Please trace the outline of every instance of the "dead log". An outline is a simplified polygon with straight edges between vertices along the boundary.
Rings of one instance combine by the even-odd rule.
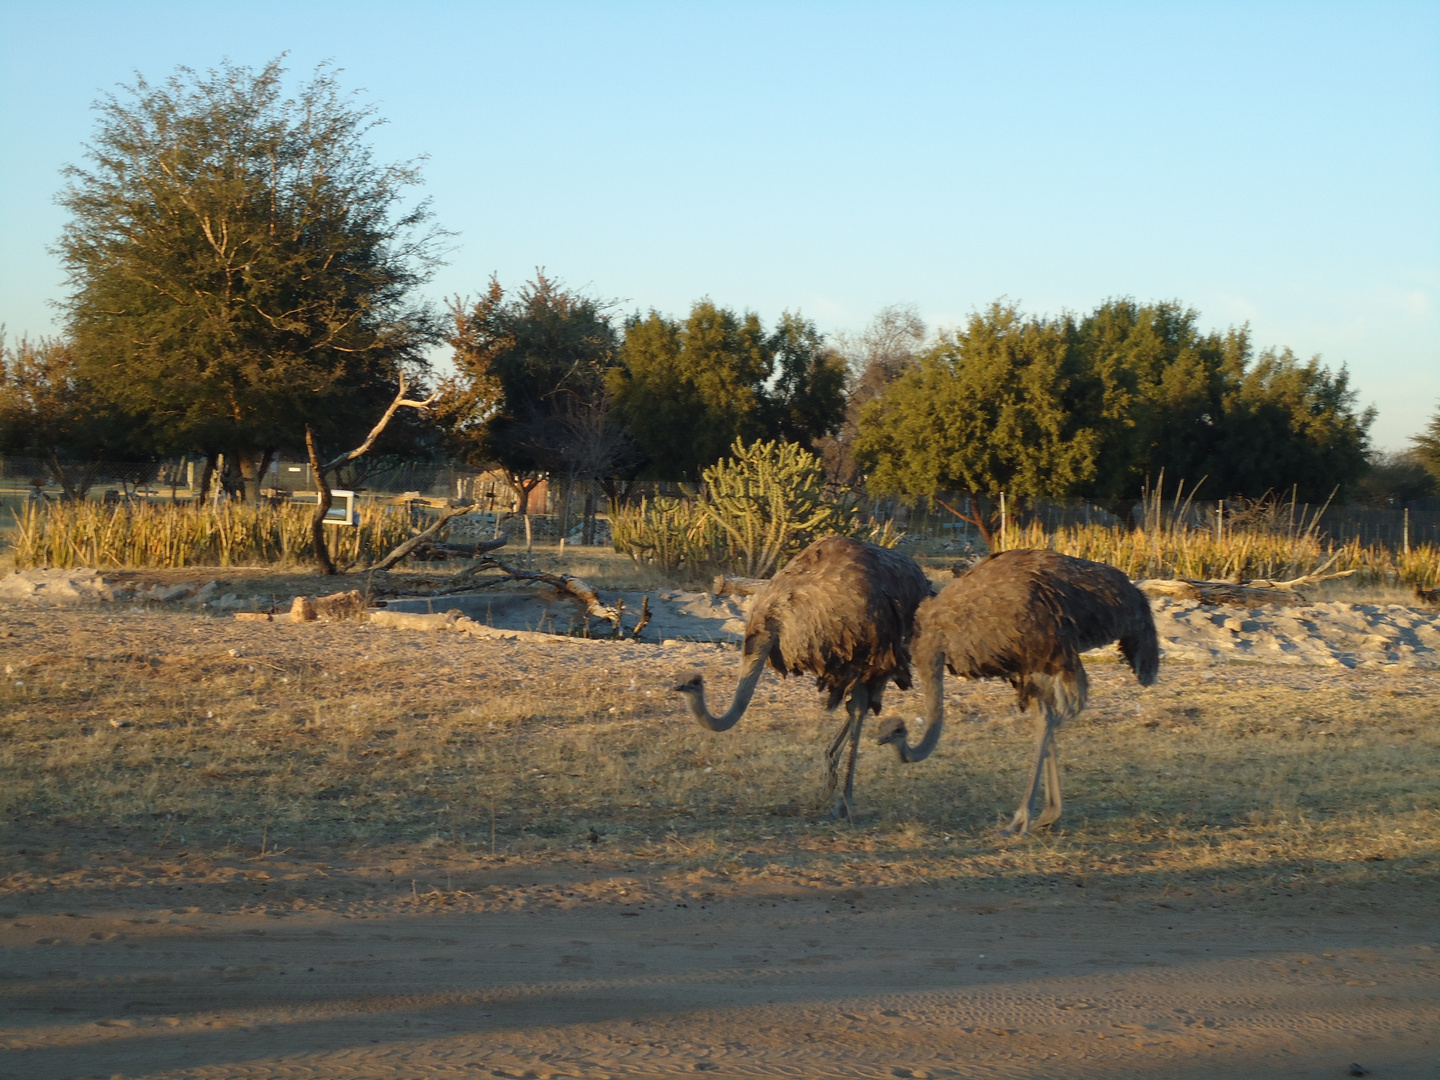
[[[722,575],[715,576],[712,583],[711,592],[717,595],[752,595],[758,592],[768,584],[769,580],[735,576]]]
[[[1206,604],[1245,607],[1256,607],[1271,604],[1283,606],[1310,603],[1309,599],[1298,591],[1300,587],[1348,577],[1360,571],[1354,569],[1332,573],[1325,573],[1340,557],[1337,553],[1309,573],[1284,581],[1238,578],[1229,582],[1205,581],[1185,578],[1144,580],[1136,583],[1137,587],[1148,595],[1193,600]]]
[[[1272,604],[1281,605],[1302,604],[1308,602],[1304,596],[1292,590],[1269,587],[1253,587],[1221,582],[1206,582],[1187,579],[1150,579],[1136,582],[1136,587],[1148,595],[1179,599],[1194,600],[1204,604],[1218,606],[1223,605],[1250,608]]]
[[[427,560],[437,560],[455,557],[464,558],[476,558],[491,550],[501,547],[506,543],[507,537],[502,536],[495,539],[469,544],[458,544],[447,542],[433,541],[420,545],[410,553],[412,557]]]

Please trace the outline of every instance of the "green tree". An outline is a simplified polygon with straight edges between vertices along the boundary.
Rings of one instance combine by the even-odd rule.
[[[625,464],[631,453],[627,442],[611,417],[606,374],[617,362],[619,337],[607,304],[569,290],[542,272],[510,298],[494,278],[484,296],[472,303],[452,302],[454,328],[450,338],[457,375],[447,381],[439,412],[455,452],[477,464],[498,463],[507,472],[522,501],[520,512],[528,512],[528,495],[544,474],[557,473],[573,479],[602,477]]]
[[[1289,349],[1268,349],[1240,370],[1228,370],[1220,432],[1210,464],[1211,474],[1220,477],[1221,491],[1257,497],[1270,490],[1296,489],[1299,498],[1315,502],[1327,498],[1338,487],[1342,495],[1368,471],[1369,429],[1375,416],[1373,407],[1356,412],[1356,393],[1350,389],[1346,369],[1331,373],[1316,357],[1302,364]]]
[[[426,204],[402,205],[407,190],[420,181],[416,165],[377,163],[366,138],[379,119],[342,93],[333,72],[322,65],[292,98],[283,93],[284,70],[278,58],[257,71],[227,64],[202,75],[183,67],[158,87],[142,79],[95,103],[99,118],[86,165],[66,168],[69,183],[58,199],[71,215],[58,246],[72,288],[64,307],[80,371],[99,392],[128,412],[148,417],[147,436],[158,449],[223,449],[239,458],[253,496],[264,452],[297,443],[307,423],[332,440],[351,439],[389,399],[401,366],[423,371],[421,348],[437,338],[434,319],[410,297],[436,266],[442,234],[430,227]]]
[[[1410,440],[1415,446],[1415,453],[1432,476],[1440,483],[1440,408],[1437,408],[1425,431],[1418,435],[1414,436]]]
[[[767,334],[759,318],[751,312],[741,316],[708,300],[696,301],[684,323],[653,312],[628,324],[621,353],[622,366],[611,374],[611,386],[622,421],[647,457],[646,473],[660,478],[698,480],[704,468],[723,457],[736,440],[748,443],[764,437],[808,444],[837,427],[844,413],[844,362],[826,346],[811,322],[786,312],[773,334]]]
[[[78,373],[73,352],[61,338],[21,339],[11,347],[0,327],[0,451],[34,455],[46,461],[48,471],[70,499],[84,495],[93,481],[95,463],[112,455],[127,431],[126,419],[109,410]]]
[[[1065,318],[1045,320],[1023,316],[1015,306],[998,303],[971,317],[965,328],[946,335],[861,412],[856,445],[856,457],[868,471],[868,484],[875,493],[933,497],[944,491],[962,491],[977,499],[994,500],[1002,491],[1019,497],[1064,496],[1080,490],[1095,477],[1101,433],[1079,407],[1090,391],[1072,320]],[[973,511],[965,515],[989,535],[985,516]]]
[[[807,446],[839,429],[846,407],[846,362],[837,351],[827,346],[813,323],[796,314],[785,312],[770,337],[774,374],[769,384],[763,388],[761,418],[770,439]]]
[[[1372,410],[1359,410],[1345,371],[1331,372],[1317,358],[1302,364],[1287,349],[1253,355],[1247,328],[1201,334],[1196,313],[1174,302],[1141,306],[1130,300],[1110,300],[1084,319],[1024,317],[1014,306],[996,304],[930,350],[862,410],[856,440],[857,456],[869,470],[869,485],[876,493],[931,497],[949,489],[967,492],[982,504],[1004,491],[1015,497],[1133,498],[1160,473],[1195,484],[1207,477],[1212,494],[1259,496],[1272,489],[1297,492],[1312,502],[1364,475]],[[983,515],[970,510],[965,517],[986,528]]]
[[[1198,329],[1198,313],[1175,302],[1141,305],[1128,298],[1106,301],[1078,324],[1078,341],[1088,389],[1079,405],[1101,435],[1096,474],[1084,493],[1102,499],[1132,498],[1163,469],[1170,478],[1198,483],[1215,464],[1226,379],[1242,372],[1249,353],[1248,331],[1242,329],[1203,335]]]

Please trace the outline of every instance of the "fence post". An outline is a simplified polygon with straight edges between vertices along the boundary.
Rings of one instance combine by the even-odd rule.
[[[1008,518],[1006,504],[1006,494],[1003,490],[1000,494],[1000,508],[1001,516],[1000,539],[1000,547],[1002,551],[1006,549],[1007,543],[1007,532]]]
[[[1408,506],[1403,509],[1403,552],[1405,556],[1409,556],[1410,552],[1409,523],[1409,508]]]

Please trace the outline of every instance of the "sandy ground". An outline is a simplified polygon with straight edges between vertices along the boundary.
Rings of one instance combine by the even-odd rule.
[[[802,895],[776,887],[722,900],[524,906],[483,913],[424,910],[365,918],[309,909],[260,915],[166,907],[63,913],[10,912],[4,925],[5,1075],[13,1077],[417,1077],[455,1074],[509,1077],[795,1076],[800,1077],[1335,1077],[1360,1062],[1378,1077],[1434,1077],[1437,1060],[1437,926],[1431,898],[1395,904],[1331,895],[1254,908],[1097,895],[1079,888],[996,903],[981,889],[941,882],[928,887]]]
[[[1165,659],[1212,664],[1238,662],[1396,670],[1440,670],[1440,608],[1419,609],[1402,604],[1327,602],[1288,607],[1273,605],[1253,609],[1207,606],[1194,601],[1151,598]],[[288,611],[291,595],[241,586],[221,586],[180,571],[166,575],[102,574],[92,570],[35,570],[0,576],[0,601],[42,608],[101,601],[202,606],[209,610]],[[485,628],[567,634],[608,633],[608,623],[586,619],[578,604],[545,588],[489,590],[464,595],[387,599],[385,611],[409,615],[454,613]],[[654,643],[679,640],[737,643],[741,638],[750,598],[662,589],[649,592],[605,592],[606,603],[623,602],[626,629],[633,627],[645,600],[652,617],[639,640]],[[287,582],[314,590],[315,576]],[[411,621],[413,629],[434,630],[436,623]]]
[[[290,852],[266,859],[177,856],[172,848],[116,869],[7,851],[0,897],[0,1076],[20,1078],[127,1077],[657,1077],[673,1075],[839,1077],[1341,1077],[1356,1062],[1378,1077],[1432,1077],[1440,1073],[1440,903],[1429,883],[1367,884],[1243,895],[1051,876],[1017,884],[956,877],[789,875],[782,871],[677,874],[603,851],[546,859],[392,851]],[[1409,692],[1436,693],[1432,615],[1401,608],[1240,612],[1158,604],[1176,686],[1213,674],[1212,663],[1246,659],[1233,678],[1266,680],[1269,661],[1306,664],[1285,678],[1322,682],[1352,666],[1360,679],[1404,678]],[[445,664],[469,649],[502,650],[512,671],[550,663],[643,665],[642,682],[693,662],[719,673],[734,666],[733,653],[702,644],[477,642],[353,624],[307,628],[226,622],[213,625],[204,647],[223,649],[244,635],[264,649],[292,649],[305,632],[333,648],[413,647]],[[7,657],[52,647],[35,595],[0,611]],[[718,608],[703,639],[735,616]]]

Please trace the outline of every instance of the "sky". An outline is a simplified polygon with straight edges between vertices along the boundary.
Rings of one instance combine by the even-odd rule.
[[[1248,323],[1257,347],[1285,347],[1348,371],[1360,406],[1375,406],[1374,445],[1403,450],[1440,406],[1440,4],[1426,3],[994,3],[694,2],[649,3],[321,2],[167,3],[0,0],[0,319],[12,337],[57,332],[53,302],[65,295],[64,271],[51,249],[66,219],[54,200],[65,163],[82,163],[96,99],[141,75],[158,83],[182,65],[203,71],[225,61],[258,67],[282,53],[297,82],[326,60],[388,121],[372,137],[381,160],[420,158],[437,223],[455,233],[447,263],[425,288],[430,299],[479,294],[494,273],[507,288],[520,285],[538,269],[627,310],[683,315],[701,297],[772,320],[797,310],[828,333],[860,331],[885,304],[913,304],[931,327],[955,326],[1001,297],[1035,314],[1084,313],[1109,297],[1182,301],[1208,330]]]

